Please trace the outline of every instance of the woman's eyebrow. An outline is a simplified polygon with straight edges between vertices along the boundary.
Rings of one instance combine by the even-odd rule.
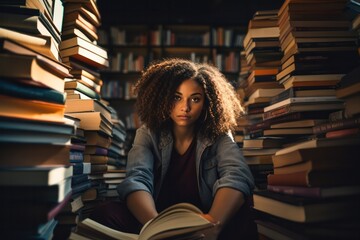
[[[194,93],[193,93],[189,96],[200,95],[202,96],[202,93],[198,92]],[[175,92],[175,94],[182,95],[184,95],[180,92]]]

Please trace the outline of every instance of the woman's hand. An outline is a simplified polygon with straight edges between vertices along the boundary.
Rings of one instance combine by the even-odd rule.
[[[214,240],[216,240],[221,230],[221,226],[220,221],[219,221],[215,219],[209,214],[202,214],[203,217],[213,223],[213,227],[205,229],[206,230],[199,231],[200,236],[199,239]]]

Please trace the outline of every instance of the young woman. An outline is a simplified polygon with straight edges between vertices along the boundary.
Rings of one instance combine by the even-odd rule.
[[[118,193],[122,202],[113,202],[93,212],[93,219],[118,230],[130,232],[138,232],[143,224],[156,216],[159,212],[172,205],[181,202],[188,202],[194,204],[203,211],[206,218],[217,224],[217,228],[207,235],[207,239],[215,239],[220,231],[219,239],[256,239],[256,232],[249,213],[252,191],[254,185],[251,173],[243,158],[242,152],[232,138],[231,131],[236,125],[237,119],[243,110],[232,86],[216,68],[206,64],[197,64],[183,59],[168,59],[151,65],[142,75],[135,87],[138,96],[136,105],[139,116],[143,124],[137,131],[132,148],[128,154],[127,171],[127,177],[118,187]]]

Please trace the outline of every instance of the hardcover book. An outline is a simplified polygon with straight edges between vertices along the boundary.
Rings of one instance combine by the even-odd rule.
[[[291,186],[317,187],[327,187],[347,185],[360,185],[360,177],[358,173],[357,175],[357,170],[345,171],[336,170],[334,171],[305,171],[293,173],[285,174],[267,174],[267,181],[268,185]]]
[[[284,194],[298,196],[302,197],[319,198],[327,198],[343,196],[350,196],[359,195],[360,193],[360,186],[357,185],[351,186],[325,187],[308,187],[290,186],[286,186],[268,185],[267,188],[270,191]]]
[[[339,159],[350,159],[360,154],[360,149],[351,145],[344,145],[342,146],[330,146],[309,148],[301,149],[297,149],[293,151],[286,153],[272,156],[273,163],[274,167],[280,167],[297,164],[302,162],[311,161],[319,159],[325,159],[331,162],[335,162]]]
[[[315,222],[327,221],[347,218],[348,217],[354,217],[358,215],[358,211],[354,211],[354,209],[359,209],[360,205],[359,197],[339,198],[334,198],[326,200],[310,198],[306,198],[282,194],[271,192],[267,190],[254,192],[254,207],[255,209],[290,221],[306,223]]]

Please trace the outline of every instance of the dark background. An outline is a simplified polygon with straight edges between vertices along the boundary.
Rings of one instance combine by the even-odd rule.
[[[97,3],[101,14],[103,27],[116,24],[174,24],[178,23],[187,24],[198,24],[231,25],[238,24],[241,26],[247,26],[248,21],[252,18],[255,12],[261,10],[266,10],[279,9],[284,0],[98,0]]]

